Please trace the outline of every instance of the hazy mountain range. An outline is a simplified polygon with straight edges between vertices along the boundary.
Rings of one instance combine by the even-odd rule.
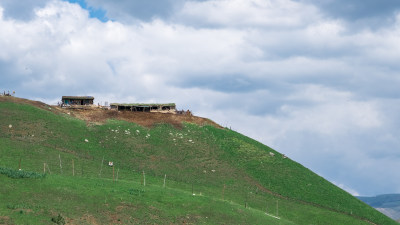
[[[392,218],[395,220],[400,221],[400,194],[383,194],[385,195],[380,195],[373,197],[358,197],[358,198],[371,206],[375,208],[379,211]]]

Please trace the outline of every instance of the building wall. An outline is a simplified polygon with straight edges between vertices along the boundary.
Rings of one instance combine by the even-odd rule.
[[[67,105],[91,105],[93,104],[93,100],[91,99],[63,99],[63,103]]]
[[[144,112],[168,112],[173,113],[176,111],[176,107],[174,106],[161,106],[163,105],[156,106],[158,105],[152,106],[147,106],[131,105],[125,106],[127,105],[111,105],[111,109],[114,109],[120,111],[125,111]]]

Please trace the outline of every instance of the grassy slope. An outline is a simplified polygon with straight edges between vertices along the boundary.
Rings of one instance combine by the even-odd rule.
[[[277,152],[251,139],[232,131],[213,127],[187,124],[180,130],[164,124],[150,129],[127,122],[112,120],[103,125],[86,126],[86,122],[69,117],[65,114],[58,114],[29,105],[0,101],[0,167],[17,168],[21,158],[22,170],[43,172],[43,163],[47,163],[51,173],[45,179],[12,179],[0,174],[0,223],[31,223],[35,224],[50,223],[50,218],[61,213],[69,222],[82,224],[109,223],[166,223],[247,224],[369,224],[357,218],[365,218],[377,224],[396,224],[396,223],[297,163],[283,157]],[[112,169],[106,165],[109,160],[115,163],[115,176],[118,170],[118,182],[112,182]],[[265,211],[275,216],[278,204],[280,221],[265,215]],[[146,187],[142,185],[142,171],[146,173]],[[166,188],[162,188],[165,174],[167,175]],[[75,177],[72,176],[72,161],[74,161]],[[59,154],[62,161],[62,170],[59,165]],[[275,153],[274,157],[269,156],[269,152]],[[10,130],[9,124],[14,125]]]

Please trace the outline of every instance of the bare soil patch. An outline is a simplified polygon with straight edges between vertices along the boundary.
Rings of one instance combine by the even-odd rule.
[[[88,123],[101,124],[105,122],[109,119],[113,119],[122,120],[135,123],[145,127],[151,127],[158,124],[170,124],[177,128],[181,128],[183,122],[193,123],[199,125],[211,125],[216,127],[220,127],[219,125],[212,121],[208,119],[200,117],[189,115],[174,114],[170,113],[146,112],[137,112],[125,111],[107,110],[99,108],[91,107],[87,109],[61,109],[68,113],[77,118],[87,121]]]
[[[0,216],[0,224],[11,224],[11,222],[10,217],[6,216]]]

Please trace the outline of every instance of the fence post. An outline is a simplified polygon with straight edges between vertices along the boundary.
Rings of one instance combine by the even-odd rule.
[[[166,175],[165,173],[164,179],[163,188],[165,188],[166,180]]]
[[[103,156],[103,160],[102,158],[101,166],[99,174],[100,178],[101,176],[102,170],[104,159],[104,154]]]
[[[276,208],[277,206],[276,211],[277,217],[279,217],[279,208],[278,201],[280,200],[277,200]]]
[[[224,194],[226,186],[226,184],[224,184],[222,191],[222,198],[224,201]]]
[[[49,172],[50,175],[51,173],[51,172],[47,163],[45,163],[47,168]]]
[[[143,169],[143,179],[144,187],[146,184],[145,173]]]
[[[142,179],[143,177],[142,182],[144,183],[142,183],[144,187],[146,184],[145,177],[145,173],[143,169],[142,174]]]
[[[62,173],[62,166],[61,157],[59,153],[59,155],[60,169],[61,175]]]

